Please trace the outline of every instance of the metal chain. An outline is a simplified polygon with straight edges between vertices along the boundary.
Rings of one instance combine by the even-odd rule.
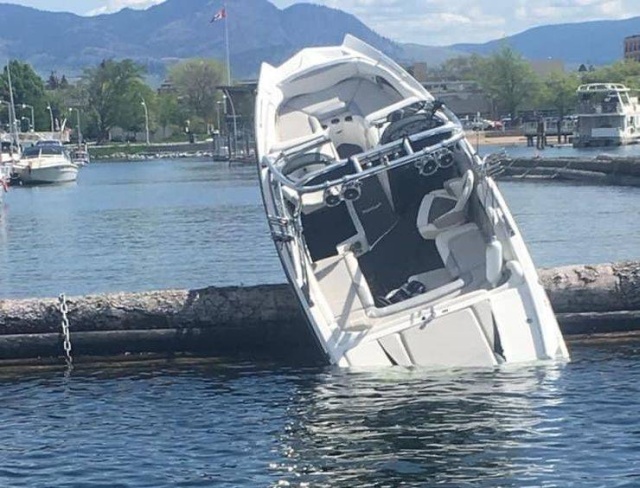
[[[73,368],[73,359],[71,355],[71,347],[70,332],[68,316],[68,308],[65,295],[61,294],[58,299],[59,303],[59,309],[62,316],[61,324],[63,337],[63,346],[65,354],[65,359],[67,366],[69,370]]]

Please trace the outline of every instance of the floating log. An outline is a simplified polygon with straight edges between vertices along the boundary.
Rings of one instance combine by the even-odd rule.
[[[263,353],[271,357],[290,358],[297,353],[306,356],[314,351],[312,338],[306,326],[293,294],[288,285],[264,285],[248,287],[212,287],[196,290],[172,290],[136,293],[122,293],[67,298],[73,355],[99,355],[129,352],[170,352],[193,351],[228,356]],[[640,262],[625,262],[615,264],[570,266],[540,270],[540,278],[548,293],[565,334],[597,334],[640,330]],[[58,299],[0,300],[0,359],[57,356],[62,352],[61,315]]]

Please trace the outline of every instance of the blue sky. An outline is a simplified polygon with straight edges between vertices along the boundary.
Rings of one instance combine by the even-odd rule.
[[[537,25],[605,19],[617,19],[640,16],[640,0],[314,0],[313,2],[341,9],[354,14],[379,33],[394,40],[432,45],[444,45],[461,42],[482,42],[517,33]],[[165,0],[0,0],[4,2],[25,5],[45,10],[67,11],[82,15],[92,15],[116,11],[124,7],[144,8]],[[301,0],[270,0],[278,6],[285,7]]]

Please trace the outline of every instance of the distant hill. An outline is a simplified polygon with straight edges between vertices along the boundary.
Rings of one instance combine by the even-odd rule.
[[[500,40],[496,40],[482,44],[456,44],[448,47],[454,50],[484,55],[489,54],[499,49],[504,43],[508,44],[528,59],[562,59],[568,64],[579,64],[583,63],[597,65],[610,64],[623,58],[623,41],[626,36],[640,34],[640,17],[614,21],[597,21],[543,26],[530,29],[523,32]]]
[[[47,74],[51,71],[78,73],[85,67],[95,65],[105,58],[132,58],[146,65],[151,73],[163,73],[167,64],[190,57],[209,57],[224,58],[224,26],[222,22],[210,23],[213,16],[222,6],[222,0],[169,0],[146,10],[125,9],[117,13],[92,17],[83,17],[66,13],[52,13],[14,5],[0,4],[0,56],[22,59],[34,65],[41,74]],[[402,58],[402,48],[397,44],[377,34],[353,16],[339,10],[308,4],[297,4],[282,10],[265,0],[235,0],[227,4],[227,17],[229,24],[232,67],[235,75],[239,77],[255,76],[263,59],[278,64],[303,47],[340,43],[346,33],[352,33],[386,53],[397,58]]]
[[[220,22],[211,23],[212,16],[222,8],[222,0],[169,0],[146,10],[125,9],[113,14],[85,17],[67,13],[53,13],[0,2],[0,55],[3,59],[16,58],[29,62],[45,78],[52,71],[73,76],[105,59],[131,58],[145,65],[150,75],[161,81],[168,65],[184,59],[195,57],[211,57],[224,60],[224,24]],[[401,62],[424,61],[433,66],[453,57],[472,53],[489,54],[506,41],[530,59],[562,58],[569,63],[609,63],[621,58],[623,37],[640,32],[640,18],[538,27],[505,39],[482,44],[459,44],[447,47],[422,46],[415,44],[399,44],[376,33],[355,17],[340,10],[306,3],[296,4],[281,10],[267,0],[234,0],[227,3],[232,66],[235,78],[251,78],[256,76],[262,61],[278,64],[303,47],[339,44],[347,32],[353,34]]]

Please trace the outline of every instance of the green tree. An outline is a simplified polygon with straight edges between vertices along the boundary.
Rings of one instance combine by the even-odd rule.
[[[631,88],[636,89],[640,89],[640,63],[634,60],[625,60],[590,71],[581,73],[583,83],[622,83]]]
[[[141,120],[144,121],[144,114],[141,108],[141,97],[150,92],[150,88],[145,84],[142,78],[144,71],[143,67],[128,58],[122,61],[108,60],[101,62],[99,66],[85,71],[83,78],[84,90],[86,91],[88,104],[93,113],[97,127],[97,138],[99,143],[107,139],[110,129],[117,126],[127,129],[140,126]]]
[[[30,65],[13,59],[9,64],[11,75],[14,102],[18,121],[23,117],[31,119],[31,106],[34,110],[34,117],[36,125],[36,129],[48,129],[48,113],[46,109],[47,104],[46,100],[44,82],[37,74]],[[6,65],[0,77],[0,97],[6,101],[10,100],[7,66]]]
[[[478,80],[481,86],[494,105],[495,109],[503,113],[516,117],[519,108],[537,96],[540,88],[540,81],[530,65],[517,53],[506,44],[498,52],[487,58],[479,61]]]
[[[169,79],[177,91],[178,95],[184,102],[188,111],[202,118],[206,121],[211,122],[215,119],[216,102],[220,97],[217,88],[225,82],[225,69],[219,61],[203,59],[192,59],[180,63],[172,67],[169,73]]]
[[[563,117],[571,112],[577,104],[577,95],[576,91],[580,83],[580,78],[573,73],[569,74],[558,71],[554,71],[544,80],[541,100],[543,105],[554,108],[558,113],[559,117]]]
[[[155,115],[155,120],[162,129],[163,133],[163,137],[165,137],[167,128],[171,126],[176,126],[180,127],[189,116],[181,106],[177,96],[175,93],[164,93],[156,96],[156,106],[154,111]]]
[[[438,68],[434,72],[432,77],[438,80],[471,80],[477,78],[482,62],[482,58],[476,54],[469,56],[462,56],[450,59],[446,61]]]

